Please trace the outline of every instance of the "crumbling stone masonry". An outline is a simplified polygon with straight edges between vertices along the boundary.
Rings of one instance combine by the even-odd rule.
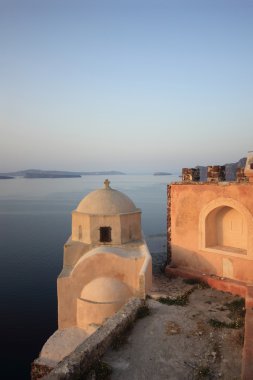
[[[198,168],[183,168],[182,171],[182,181],[185,182],[193,182],[191,181],[198,182],[200,179],[200,169]]]
[[[222,182],[226,180],[225,175],[225,166],[221,166],[215,165],[217,166],[208,166],[207,175],[207,182]]]
[[[236,174],[236,181],[239,182],[244,182],[248,181],[248,179],[245,174],[244,169],[244,168],[239,167],[238,169],[237,167]]]

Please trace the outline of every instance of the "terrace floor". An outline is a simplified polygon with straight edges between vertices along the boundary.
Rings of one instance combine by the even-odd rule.
[[[244,301],[239,297],[204,286],[200,283],[191,283],[191,281],[178,278],[170,279],[164,275],[155,274],[154,278],[153,287],[148,300],[149,314],[138,320],[125,336],[119,338],[118,345],[116,341],[114,347],[107,351],[102,360],[111,370],[110,379],[133,380],[156,380],[222,379],[231,380],[240,379],[241,371],[244,328]]]

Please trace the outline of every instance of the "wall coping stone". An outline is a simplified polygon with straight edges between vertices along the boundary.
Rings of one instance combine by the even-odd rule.
[[[227,186],[231,185],[240,186],[252,186],[252,182],[246,182],[248,181],[241,182],[237,182],[236,180],[234,181],[225,181],[213,182],[201,181],[197,182],[191,181],[184,181],[186,182],[180,181],[172,182],[168,184],[168,186],[175,185],[183,186],[186,185],[186,186],[189,185],[197,186],[201,185],[214,186]]]
[[[131,298],[116,314],[106,320],[106,322],[100,327],[81,344],[68,356],[63,359],[50,373],[40,378],[44,380],[64,380],[84,378],[84,377],[95,362],[99,360],[112,343],[114,339],[120,335],[133,323],[137,316],[138,310],[145,304],[144,300],[137,298]],[[35,373],[32,373],[32,378],[35,379],[37,378]],[[32,369],[33,370],[34,363],[33,362]]]

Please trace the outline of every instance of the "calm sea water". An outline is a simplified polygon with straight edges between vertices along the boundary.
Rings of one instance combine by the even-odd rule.
[[[95,189],[103,187],[103,176],[88,176],[87,177],[68,179],[28,179],[18,178],[11,180],[0,180],[0,247],[1,269],[0,283],[1,309],[1,325],[2,329],[1,342],[3,364],[1,368],[1,378],[8,379],[29,379],[30,373],[30,364],[38,355],[41,348],[45,341],[57,328],[57,310],[56,279],[62,268],[63,246],[70,234],[71,228],[71,212],[85,195]],[[166,224],[166,187],[168,182],[178,180],[178,176],[126,175],[110,177],[111,187],[124,192],[135,202],[136,206],[142,209],[142,227],[155,260],[156,250],[160,252],[165,248]],[[4,368],[6,372],[2,378]]]

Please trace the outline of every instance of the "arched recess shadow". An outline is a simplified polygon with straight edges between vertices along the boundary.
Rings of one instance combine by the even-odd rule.
[[[245,254],[250,250],[250,246],[249,231],[253,226],[253,222],[252,215],[248,209],[243,205],[239,202],[231,198],[224,198],[220,197],[210,202],[201,210],[199,220],[199,248],[202,250],[209,250],[213,247],[208,247],[207,243],[209,240],[209,245],[213,245],[210,242],[212,238],[208,238],[207,233],[215,233],[212,231],[208,230],[207,225],[208,217],[210,218],[213,212],[213,223],[217,214],[224,211],[234,210],[239,213],[244,221],[245,227],[245,241],[243,245],[245,249],[243,250]],[[235,249],[235,255],[241,251]],[[226,252],[224,251],[221,250],[221,254],[222,253]],[[229,253],[233,254],[233,250]],[[219,250],[216,251],[219,252]]]

